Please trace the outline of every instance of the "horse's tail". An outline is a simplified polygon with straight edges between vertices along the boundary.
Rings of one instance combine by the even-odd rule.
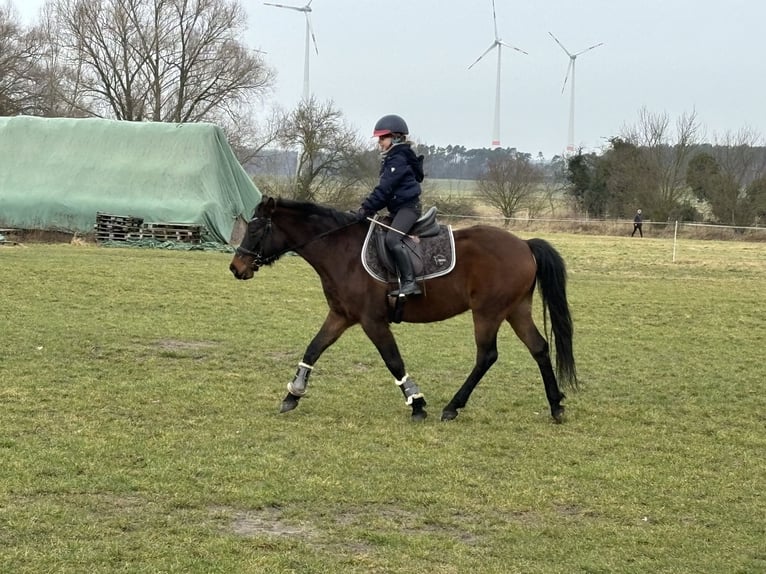
[[[573,351],[573,325],[566,294],[567,273],[564,260],[555,248],[543,239],[534,238],[527,241],[537,264],[536,276],[538,288],[541,294],[543,306],[544,329],[547,331],[546,313],[550,314],[551,323],[556,353],[556,372],[561,386],[575,390],[577,386],[576,367]]]

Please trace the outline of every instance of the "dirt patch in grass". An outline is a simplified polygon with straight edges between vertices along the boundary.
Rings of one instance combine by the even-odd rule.
[[[392,506],[376,506],[347,508],[324,515],[313,522],[293,521],[285,518],[283,509],[273,507],[254,510],[243,510],[220,508],[212,509],[216,513],[230,518],[226,530],[239,536],[250,537],[265,535],[296,538],[318,545],[333,545],[330,540],[337,529],[354,529],[359,528],[366,532],[375,531],[386,533],[393,531],[412,536],[437,535],[448,537],[466,544],[480,544],[480,535],[460,527],[451,520],[435,522],[425,519],[416,512]],[[356,552],[366,552],[370,550],[365,543],[358,541],[354,542],[345,536],[344,546],[354,547]]]
[[[302,539],[315,538],[318,534],[313,526],[290,521],[284,518],[282,509],[274,507],[268,507],[260,509],[243,510],[226,507],[214,507],[210,509],[210,513],[224,518],[227,522],[225,530],[236,535],[246,537],[254,537],[262,535],[285,537],[298,537]]]

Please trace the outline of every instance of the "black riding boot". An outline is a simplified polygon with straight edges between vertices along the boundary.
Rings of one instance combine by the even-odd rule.
[[[412,263],[407,252],[407,248],[403,243],[399,243],[395,248],[390,250],[392,256],[400,278],[400,289],[391,292],[390,296],[398,296],[419,295],[422,293],[415,280],[415,276]]]

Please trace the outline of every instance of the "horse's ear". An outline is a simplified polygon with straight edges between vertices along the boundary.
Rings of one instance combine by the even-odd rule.
[[[276,208],[276,199],[273,197],[263,197],[261,204],[261,210],[262,216],[267,217],[271,217]]]
[[[272,214],[276,208],[276,202],[275,198],[267,196],[262,196],[261,200],[256,207],[253,216],[256,217],[264,217],[269,218]]]

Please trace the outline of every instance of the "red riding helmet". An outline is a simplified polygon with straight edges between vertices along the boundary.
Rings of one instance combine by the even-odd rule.
[[[386,115],[379,119],[374,128],[373,137],[379,137],[394,133],[408,135],[408,127],[404,119],[397,115],[391,114],[390,115]]]

